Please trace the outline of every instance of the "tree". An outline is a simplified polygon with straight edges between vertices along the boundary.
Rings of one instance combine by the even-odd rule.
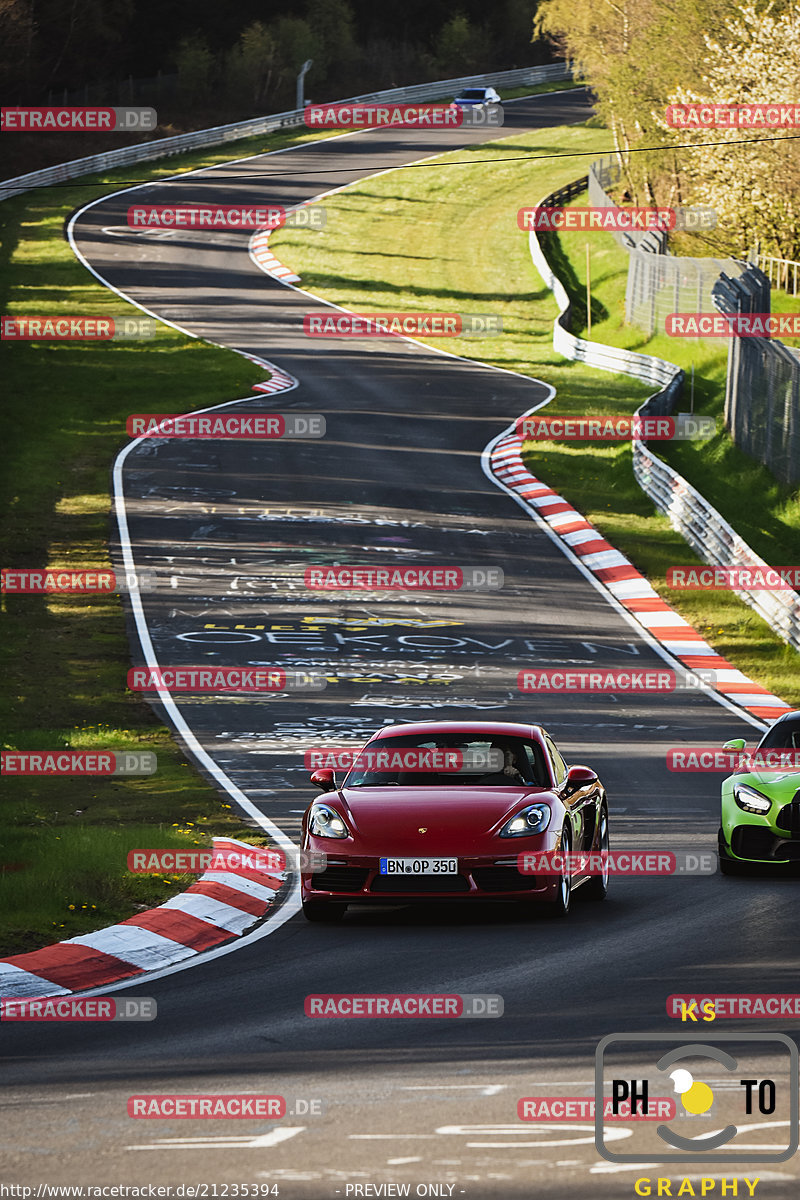
[[[710,205],[718,214],[719,226],[738,253],[745,254],[758,239],[762,249],[781,257],[797,259],[800,254],[800,153],[796,129],[736,128],[670,129],[662,116],[658,120],[673,141],[694,146],[685,154],[682,168],[692,200]],[[705,37],[707,53],[699,87],[677,87],[667,99],[672,104],[707,102],[714,104],[770,103],[796,106],[800,92],[800,12],[795,8],[775,15],[772,5],[760,12],[753,2],[740,7],[736,16],[725,23],[726,38]]]
[[[456,77],[470,74],[478,68],[485,50],[486,35],[484,31],[472,25],[468,18],[461,12],[456,12],[442,27],[437,36],[435,43],[435,58],[438,69],[446,76]]]
[[[181,38],[176,55],[179,92],[184,100],[191,104],[208,99],[214,65],[214,57],[204,37],[199,32]]]
[[[243,31],[237,43],[227,57],[226,70],[230,92],[244,92],[248,101],[257,106],[264,105],[272,86],[276,83],[275,77],[278,64],[278,47],[276,38],[261,21],[255,21]]]

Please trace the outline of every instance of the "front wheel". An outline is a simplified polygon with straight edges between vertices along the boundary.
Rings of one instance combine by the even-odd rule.
[[[556,897],[555,901],[547,906],[551,917],[556,918],[565,918],[569,913],[572,889],[572,879],[569,859],[571,848],[571,838],[569,829],[565,826],[562,832],[560,852],[562,856],[562,870],[558,881]]]
[[[608,814],[604,805],[600,815],[598,834],[598,850],[606,855],[602,873],[591,876],[588,882],[583,885],[583,893],[589,900],[600,901],[605,899],[608,893],[609,871],[608,857],[609,843]]]
[[[308,921],[316,923],[338,923],[343,917],[347,906],[345,904],[311,900],[302,904],[303,915]]]

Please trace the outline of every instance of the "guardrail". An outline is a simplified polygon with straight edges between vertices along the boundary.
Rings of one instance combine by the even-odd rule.
[[[800,269],[800,262],[761,254],[757,251],[753,257],[753,264],[763,270],[773,287],[784,290],[788,295],[790,291],[789,276],[791,267],[793,278],[791,293],[795,298],[798,294],[798,273]]]
[[[304,109],[281,113],[137,144],[67,162],[0,182],[0,200],[10,198],[36,188],[63,182],[84,175],[141,162],[154,160],[191,150],[217,145],[304,123]],[[552,81],[571,80],[573,76],[571,65],[564,61],[541,66],[433,82],[377,92],[330,102],[334,104],[347,104],[389,101],[426,101],[457,94],[463,87],[474,86],[517,87]]]
[[[639,485],[703,561],[715,566],[754,565],[764,567],[768,566],[736,532],[722,516],[688,481],[651,451],[645,442],[635,438],[632,443],[634,475]],[[624,373],[661,386],[636,410],[639,416],[672,414],[682,393],[684,372],[676,365],[655,357],[636,353],[580,338],[569,331],[571,305],[565,288],[550,266],[535,231],[529,230],[530,253],[535,266],[547,286],[553,293],[559,308],[553,331],[553,348],[570,361],[579,361],[602,370]],[[736,591],[737,595],[759,614],[784,641],[800,652],[800,595],[789,589],[777,591]],[[550,194],[538,203],[542,207],[559,206],[587,188],[588,176]]]

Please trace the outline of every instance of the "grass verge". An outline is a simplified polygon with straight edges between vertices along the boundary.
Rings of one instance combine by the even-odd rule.
[[[502,335],[491,339],[427,341],[468,357],[540,378],[557,387],[552,413],[595,414],[632,412],[652,390],[638,381],[564,361],[551,347],[556,304],[531,264],[526,237],[517,229],[516,209],[537,203],[546,193],[585,173],[588,153],[607,149],[608,132],[592,124],[535,131],[441,156],[423,168],[396,171],[354,186],[326,200],[328,226],[310,245],[297,230],[280,229],[270,241],[275,254],[301,276],[303,288],[344,307],[360,311],[492,312],[502,318]],[[654,587],[735,665],[794,705],[800,706],[800,656],[780,640],[740,599],[720,592],[673,592],[664,585],[667,566],[699,561],[634,482],[629,445],[528,444],[525,455],[531,470],[575,504],[652,582]],[[697,485],[766,560],[775,563],[800,562],[800,498],[781,490],[767,471],[743,456],[723,433],[710,442],[675,444],[669,452],[677,469],[697,479]],[[625,263],[610,235],[596,233],[592,251],[592,337],[673,359],[677,342],[623,328]],[[696,360],[695,412],[718,411],[724,388],[724,356],[712,347]],[[588,239],[581,235],[570,245],[553,247],[557,269],[577,298],[576,330],[580,330],[580,257]],[[686,460],[695,455],[691,474]]]
[[[8,595],[2,596],[0,660],[6,685],[0,703],[0,740],[4,749],[155,750],[159,770],[151,777],[5,777],[0,815],[0,954],[18,953],[125,918],[185,885],[186,879],[126,876],[126,851],[136,846],[192,845],[215,834],[242,836],[242,821],[202,776],[191,767],[149,706],[125,689],[130,653],[120,599],[116,596]],[[7,567],[107,567],[111,516],[108,471],[126,440],[125,419],[132,412],[184,412],[244,396],[265,373],[240,356],[160,325],[153,340],[122,343],[0,343],[0,359],[8,396],[4,427],[5,472],[0,483],[0,502],[5,517],[0,535],[0,561]],[[11,199],[0,205],[0,284],[3,311],[10,315],[136,315],[140,312],[103,287],[76,261],[64,236],[65,223],[75,208],[116,188],[320,138],[319,133],[285,131],[159,162],[121,169]]]

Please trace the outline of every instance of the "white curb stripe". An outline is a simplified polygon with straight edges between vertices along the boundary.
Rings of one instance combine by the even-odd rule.
[[[194,955],[197,950],[140,926],[119,924],[70,939],[71,944],[83,945],[113,956],[146,970],[158,968]]]

